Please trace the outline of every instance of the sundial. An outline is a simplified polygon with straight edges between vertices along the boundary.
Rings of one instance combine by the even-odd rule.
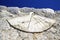
[[[30,12],[30,14],[25,16],[19,17],[8,19],[7,20],[11,25],[20,30],[28,32],[33,32],[31,33],[37,32],[41,32],[48,29],[49,28],[56,22],[54,19],[47,18],[42,16],[36,15],[35,16],[33,12]]]

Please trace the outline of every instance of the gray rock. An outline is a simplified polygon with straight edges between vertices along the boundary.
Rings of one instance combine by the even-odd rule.
[[[10,30],[0,30],[1,35],[0,33],[1,36],[2,34],[1,39],[4,40],[17,40],[18,36],[18,35],[17,31],[11,28]]]
[[[19,9],[21,10],[20,11],[25,13],[29,13],[34,11],[35,9],[34,8],[24,7]]]
[[[23,8],[20,8],[16,7],[18,8],[14,7],[10,8],[9,6],[8,8],[5,6],[0,6],[0,40],[60,40],[60,13],[59,15],[60,12],[59,11],[55,11],[55,14],[50,13],[50,12],[47,11],[49,10],[45,11],[43,10],[42,12],[42,9],[28,8],[27,7]],[[32,11],[33,12],[35,12],[35,14],[49,18],[52,18],[53,20],[52,16],[53,18],[53,14],[54,16],[54,18],[56,21],[57,22],[53,25],[52,26],[50,29],[41,33],[30,33],[24,32],[12,27],[6,20],[7,18],[8,16],[8,18],[14,15],[16,17],[19,16],[16,14],[20,12],[17,11],[21,11],[23,13],[22,16],[23,14],[26,15],[25,13],[28,13]],[[21,14],[22,13],[18,14],[21,15]],[[17,15],[17,16],[16,16],[16,15]]]
[[[7,10],[7,7],[5,6],[0,5],[0,11],[5,10]]]
[[[5,19],[9,17],[15,17],[15,15],[14,15],[9,12],[5,10],[2,10],[0,13],[0,18],[5,18]]]
[[[12,13],[12,14],[16,14],[19,13],[19,8],[17,7],[8,7],[8,11]]]

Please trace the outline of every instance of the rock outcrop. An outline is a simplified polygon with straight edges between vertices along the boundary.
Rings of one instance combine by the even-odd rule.
[[[35,8],[27,8],[27,7],[19,8],[19,7],[6,7],[6,6],[0,6],[0,40],[60,40],[60,12],[59,11],[54,11],[53,9],[50,9],[50,8],[41,8],[41,9],[35,9]],[[36,16],[36,19],[38,19],[38,22],[40,22],[40,25],[41,25],[41,23],[43,24],[43,23],[46,23],[45,25],[43,25],[43,27],[42,26],[39,26],[39,27],[42,27],[43,29],[46,29],[44,27],[47,27],[47,26],[45,26],[45,25],[48,25],[48,27],[51,27],[49,29],[42,32],[33,32],[36,31],[35,29],[34,31],[30,32],[29,31],[31,31],[31,29],[33,30],[34,27],[35,25],[35,24],[37,24],[37,23],[33,23],[33,22],[37,22],[33,19],[33,16],[32,19],[34,20],[31,23],[32,26],[33,26],[33,28],[31,27],[31,29],[30,30],[27,30],[28,32],[21,30],[19,28],[16,28],[16,27],[19,27],[19,25],[21,26],[26,24],[23,24],[24,22],[22,22],[23,23],[18,25],[18,26],[15,25],[15,23],[18,24],[20,22],[16,23],[16,21],[15,20],[13,20],[15,18],[17,19],[17,22],[19,20],[21,21],[22,19],[24,19],[24,21],[26,21],[26,19],[23,18],[21,19],[21,17],[25,17],[28,16],[30,14],[30,12],[34,12],[34,14],[33,15],[38,15],[38,16]],[[45,22],[47,20],[47,22],[51,23],[53,25],[49,26],[49,24]],[[40,19],[39,18],[41,17],[41,22],[40,22]],[[28,18],[28,20],[31,20]],[[10,24],[10,23],[13,23],[13,24]],[[18,17],[20,17],[20,19]],[[53,21],[51,21],[52,19]],[[54,23],[52,23],[54,21]],[[42,30],[41,28],[40,30]],[[34,17],[35,18],[35,16]],[[47,18],[49,18],[47,19]],[[11,21],[13,21],[11,22]],[[42,23],[42,22],[44,22]],[[18,18],[18,19],[17,18]],[[45,19],[44,18],[45,18]],[[20,19],[21,19],[21,20]],[[44,19],[44,20],[43,20]],[[54,20],[53,20],[54,19]],[[7,21],[8,20],[8,21]],[[10,21],[9,21],[10,20]],[[8,22],[9,21],[9,22]],[[15,21],[15,22],[14,22]],[[14,24],[14,25],[13,25]],[[33,24],[33,25],[32,24]],[[23,26],[24,27],[24,26]],[[38,26],[37,26],[38,27]]]

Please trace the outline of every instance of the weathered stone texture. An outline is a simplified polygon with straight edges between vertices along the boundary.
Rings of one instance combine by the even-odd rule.
[[[9,7],[6,7],[6,6],[0,6],[0,40],[60,40],[60,14],[59,14],[60,12],[58,12],[56,11],[55,13],[53,9],[53,13],[50,13],[50,11],[49,12],[47,12],[48,11],[47,9],[44,11],[44,9],[42,10],[42,9],[35,9],[35,8],[18,8],[17,6],[15,10],[15,7],[13,7],[10,9]],[[54,25],[52,25],[52,27],[48,30],[40,33],[27,33],[27,32],[20,31],[18,29],[13,28],[9,23],[5,20],[9,18],[15,18],[15,17],[20,17],[21,15],[23,16],[29,14],[29,12],[35,12],[35,14],[49,18],[55,19],[56,21]],[[21,13],[23,13],[21,14]],[[28,13],[26,14],[26,13]],[[12,10],[11,9],[12,9]],[[46,10],[47,10],[47,11]],[[21,11],[21,12],[20,12]],[[53,16],[54,16],[54,17]],[[52,17],[53,17],[53,18]]]

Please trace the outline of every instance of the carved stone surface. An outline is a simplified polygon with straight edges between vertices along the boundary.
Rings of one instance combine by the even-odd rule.
[[[29,16],[18,17],[10,19],[8,19],[8,22],[13,26],[23,31],[32,32],[41,32],[48,29],[49,28],[55,23],[55,20],[48,18],[37,15],[33,15],[31,19],[31,22],[30,20],[30,16],[28,15]]]

